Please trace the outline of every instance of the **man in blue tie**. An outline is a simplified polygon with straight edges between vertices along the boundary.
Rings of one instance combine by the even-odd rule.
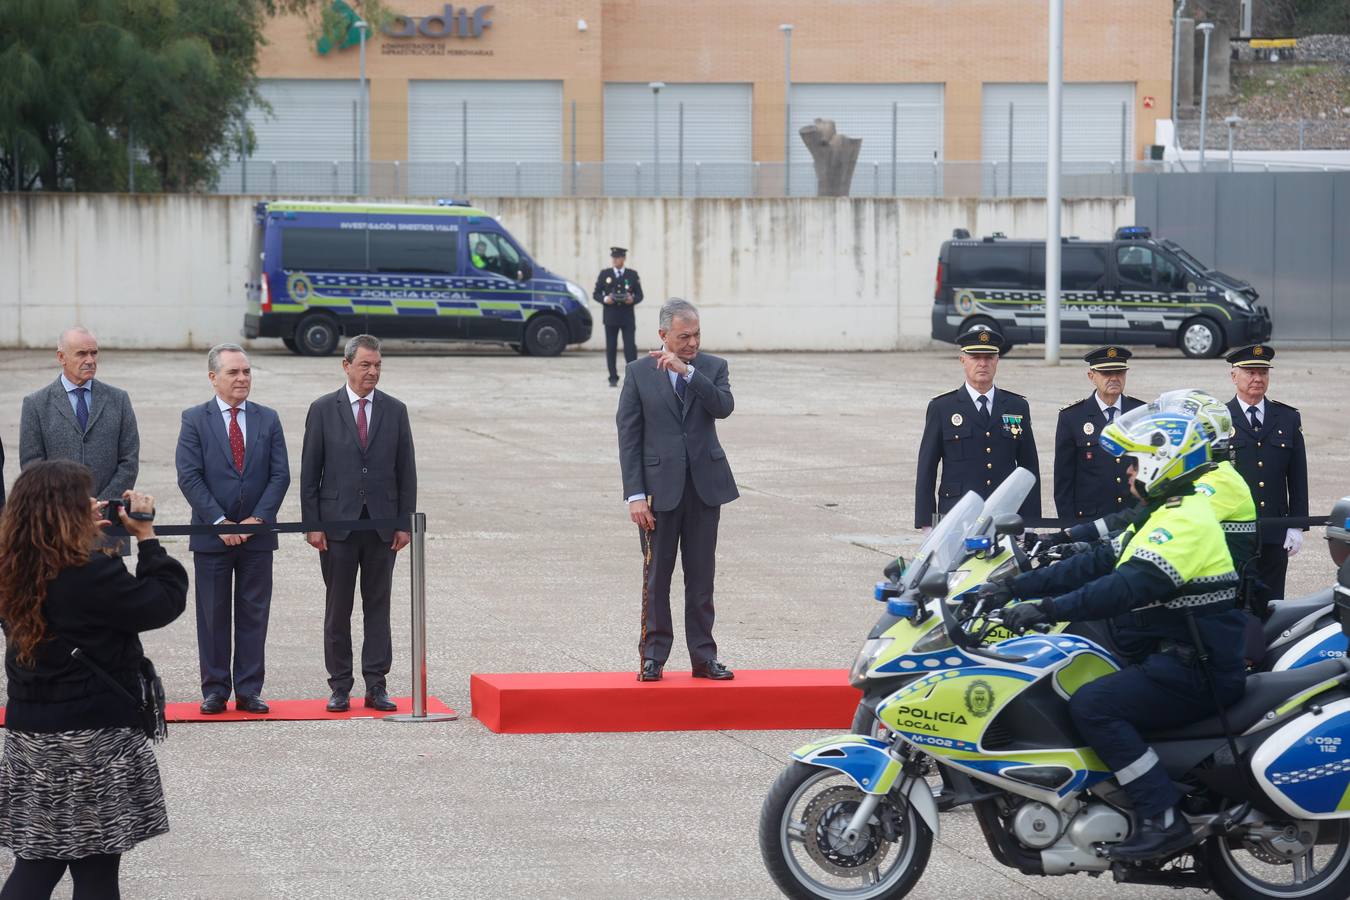
[[[121,498],[124,492],[134,487],[139,470],[139,436],[135,414],[127,393],[96,378],[99,358],[98,339],[85,327],[75,326],[64,331],[58,339],[56,357],[62,371],[57,380],[23,399],[20,426],[20,469],[42,460],[66,459],[81,463],[90,469],[97,499]]]

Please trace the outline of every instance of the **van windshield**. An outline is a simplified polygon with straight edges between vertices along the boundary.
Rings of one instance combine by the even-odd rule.
[[[1197,275],[1203,275],[1212,270],[1191,254],[1175,243],[1170,241],[1165,241],[1161,244]]]

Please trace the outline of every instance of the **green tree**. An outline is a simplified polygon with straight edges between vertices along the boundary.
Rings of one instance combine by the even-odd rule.
[[[267,18],[281,14],[305,15],[314,33],[340,38],[348,23],[326,0],[0,0],[0,189],[108,191],[125,190],[133,167],[137,190],[187,191],[209,186],[227,156],[253,143],[243,112],[258,102],[256,67]],[[378,2],[358,4],[368,19],[378,24],[386,14]]]

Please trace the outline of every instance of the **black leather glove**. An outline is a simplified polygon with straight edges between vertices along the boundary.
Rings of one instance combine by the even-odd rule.
[[[1037,625],[1055,622],[1052,600],[1044,600],[1025,601],[1004,609],[1002,616],[1002,622],[1004,626],[1015,633],[1020,634]]]
[[[1038,532],[1026,531],[1023,535],[1023,549],[1029,553],[1039,544],[1042,550],[1068,542],[1069,538],[1067,531],[1062,530],[1051,532]]]
[[[977,597],[985,602],[986,609],[1001,608],[1014,600],[1011,585],[1007,582],[984,582],[977,589]]]

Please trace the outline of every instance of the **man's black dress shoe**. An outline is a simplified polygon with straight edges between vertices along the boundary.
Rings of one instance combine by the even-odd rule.
[[[617,387],[619,383],[619,378],[616,376],[611,376],[608,382],[609,386],[613,387]]]
[[[367,693],[364,700],[364,707],[379,711],[390,712],[397,711],[397,705],[388,697],[387,692],[383,689],[377,689]]]
[[[326,707],[327,712],[344,712],[348,711],[350,707],[348,692],[334,690],[332,693]]]
[[[257,695],[250,696],[236,696],[236,710],[243,712],[259,714],[266,714],[270,712],[269,706]]]
[[[714,659],[693,669],[693,677],[715,680],[731,680],[735,677],[733,672],[718,660]]]
[[[640,670],[637,676],[637,680],[644,682],[652,682],[661,680],[662,676],[663,664],[651,659],[644,659]]]
[[[200,705],[200,712],[204,715],[217,715],[226,711],[226,698],[219,695],[212,695],[205,698]]]

